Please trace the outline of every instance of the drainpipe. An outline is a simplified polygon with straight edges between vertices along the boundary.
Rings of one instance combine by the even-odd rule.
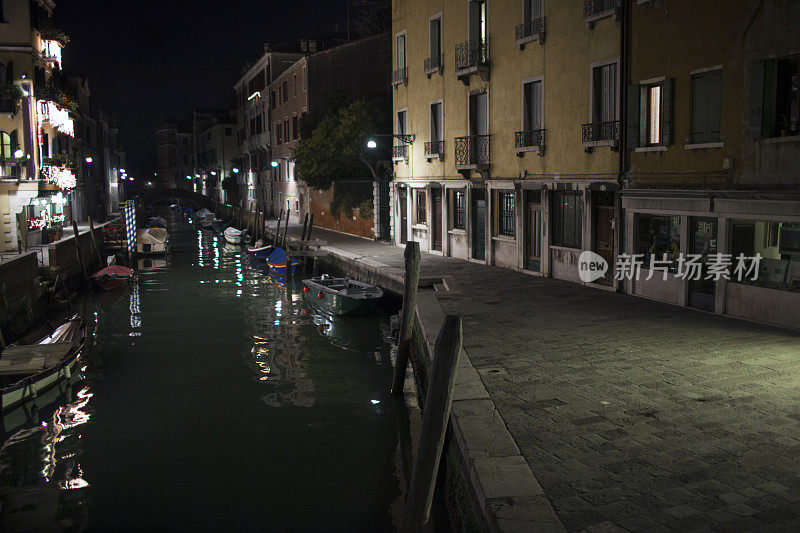
[[[615,241],[617,244],[615,252],[617,256],[626,250],[625,243],[625,220],[622,208],[622,190],[624,186],[624,177],[629,168],[629,154],[627,144],[627,106],[628,102],[627,91],[630,80],[630,59],[629,55],[630,47],[630,11],[628,6],[629,0],[621,0],[619,8],[620,30],[619,40],[620,74],[620,104],[621,108],[620,113],[621,120],[620,129],[620,143],[618,155],[618,171],[616,201],[615,200],[616,237]],[[624,280],[615,280],[615,288],[617,292],[625,292]]]

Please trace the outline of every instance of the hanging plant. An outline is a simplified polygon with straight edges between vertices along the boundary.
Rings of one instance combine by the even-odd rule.
[[[74,113],[78,111],[78,104],[76,100],[66,94],[60,89],[47,85],[43,85],[36,87],[36,99],[52,101],[62,108]]]
[[[73,170],[75,169],[75,160],[73,156],[65,154],[54,154],[50,157],[44,158],[43,163],[46,165],[65,168]]]
[[[55,40],[60,42],[64,46],[68,45],[70,42],[69,36],[65,34],[62,30],[50,28],[48,29],[42,29],[41,34],[42,39],[47,40]]]

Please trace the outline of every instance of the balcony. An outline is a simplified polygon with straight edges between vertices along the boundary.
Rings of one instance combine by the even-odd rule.
[[[424,144],[425,154],[426,160],[430,160],[438,158],[440,162],[444,160],[444,140],[439,140],[437,141],[431,141]]]
[[[392,160],[395,162],[403,161],[407,163],[408,161],[408,144],[402,144],[400,145],[396,145],[392,147]]]
[[[490,54],[489,41],[487,38],[485,41],[475,40],[466,41],[455,46],[455,68],[457,76],[465,85],[469,85],[469,77],[474,74],[479,74],[484,81],[488,81],[489,77],[489,62]]]
[[[585,150],[590,154],[594,147],[603,146],[611,146],[613,150],[617,147],[620,135],[620,121],[607,121],[605,122],[595,122],[582,125],[582,133],[581,140]]]
[[[534,152],[541,156],[544,156],[545,130],[543,129],[539,129],[535,130],[521,131],[515,133],[515,149],[517,156],[522,157],[525,152]]]
[[[443,53],[437,56],[433,56],[429,57],[424,60],[424,72],[429,79],[433,74],[437,73],[441,75],[443,71]]]
[[[515,42],[520,50],[524,49],[525,44],[536,41],[538,41],[540,45],[544,44],[546,21],[546,17],[539,17],[524,22],[515,28]]]
[[[408,81],[408,67],[403,67],[392,72],[391,82],[393,88],[397,88],[400,85],[407,85]]]
[[[455,167],[457,171],[470,170],[484,170],[488,169],[490,162],[490,135],[472,135],[474,136],[458,137],[454,139],[455,153]]]
[[[617,20],[622,0],[584,0],[583,11],[583,18],[588,28],[592,28],[595,22],[603,18],[612,17]]]

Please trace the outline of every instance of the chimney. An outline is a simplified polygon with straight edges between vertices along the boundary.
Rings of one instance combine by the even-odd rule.
[[[271,47],[270,43],[264,43],[264,51],[265,53],[269,53],[271,51]]]
[[[317,44],[316,40],[309,40],[308,43],[308,51],[312,53],[316,52],[317,50]]]
[[[308,41],[304,39],[301,39],[300,42],[300,51],[303,52],[307,52],[308,48]]]

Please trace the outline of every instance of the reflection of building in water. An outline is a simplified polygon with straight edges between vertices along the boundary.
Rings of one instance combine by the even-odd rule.
[[[286,301],[285,287],[278,284],[262,284],[256,290],[264,293],[261,298],[246,298],[244,321],[247,333],[253,337],[253,346],[247,358],[251,367],[268,389],[262,400],[273,408],[287,405],[309,407],[314,405],[314,383],[307,375],[304,364],[299,318],[295,313],[295,306]],[[272,305],[265,305],[265,301],[272,301]]]
[[[141,336],[141,332],[139,330],[142,326],[138,283],[134,282],[131,287],[130,298],[130,303],[129,307],[130,311],[130,325],[132,330],[129,334],[129,336]]]

